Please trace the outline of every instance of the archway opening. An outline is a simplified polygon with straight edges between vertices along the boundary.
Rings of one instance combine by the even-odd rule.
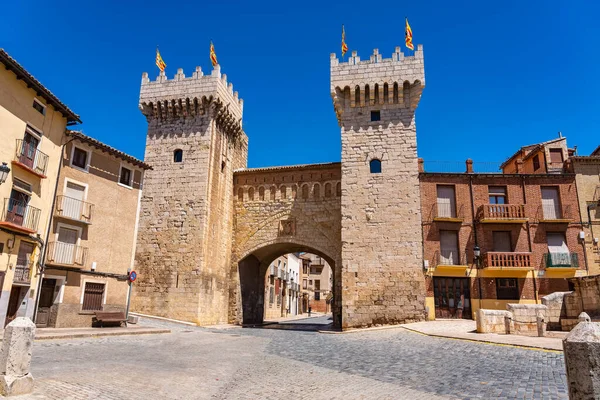
[[[289,243],[280,243],[267,246],[257,250],[238,262],[240,284],[242,323],[247,326],[262,324],[266,321],[274,324],[283,325],[282,329],[292,329],[294,325],[301,323],[303,330],[337,328],[341,322],[336,302],[340,301],[335,297],[336,279],[336,264],[333,258],[317,250],[300,245]]]

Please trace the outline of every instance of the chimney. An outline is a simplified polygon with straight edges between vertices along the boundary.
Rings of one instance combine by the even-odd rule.
[[[473,160],[469,158],[469,159],[466,160],[466,173],[473,173]]]
[[[418,172],[420,173],[424,172],[424,162],[423,158],[419,158],[418,161]]]

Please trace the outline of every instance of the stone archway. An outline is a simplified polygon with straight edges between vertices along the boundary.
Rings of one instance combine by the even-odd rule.
[[[234,214],[230,296],[230,322],[251,324],[263,322],[264,280],[266,271],[271,261],[284,254],[304,251],[319,255],[331,265],[334,278],[334,308],[334,325],[341,326],[341,194],[339,190],[342,166],[338,163],[303,166],[245,170],[234,173]]]

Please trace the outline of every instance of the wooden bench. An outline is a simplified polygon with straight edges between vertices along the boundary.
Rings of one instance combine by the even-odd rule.
[[[95,314],[95,321],[100,324],[100,327],[104,327],[104,323],[114,324],[118,324],[118,326],[121,326],[121,323],[125,323],[125,326],[127,326],[127,320],[125,312],[96,311]]]

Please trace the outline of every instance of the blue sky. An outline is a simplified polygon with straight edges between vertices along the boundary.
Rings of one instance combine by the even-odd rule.
[[[153,79],[158,73],[154,60],[156,44],[160,46],[170,79],[180,67],[189,76],[197,65],[210,72],[209,43],[213,39],[222,70],[244,100],[244,128],[250,139],[249,167],[340,161],[340,136],[329,92],[329,54],[340,50],[340,24],[345,23],[348,47],[366,59],[376,47],[387,58],[404,40],[403,18],[408,15],[416,43],[424,45],[427,86],[417,111],[418,155],[428,160],[449,160],[502,161],[520,146],[554,138],[562,131],[571,146],[577,145],[580,154],[589,154],[599,143],[599,91],[600,6],[590,1],[538,1],[470,2],[328,1],[278,2],[254,1],[128,1],[80,2],[30,0],[4,3],[0,23],[0,45],[80,116],[84,123],[79,127],[87,134],[143,159],[147,123],[136,107],[142,72],[147,71]]]

